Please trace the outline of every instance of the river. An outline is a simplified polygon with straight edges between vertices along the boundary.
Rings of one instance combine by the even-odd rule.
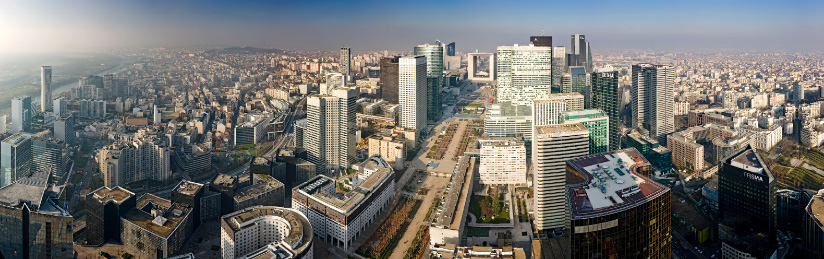
[[[102,76],[106,74],[117,72],[123,69],[126,65],[130,65],[134,60],[129,58],[123,57],[118,65],[112,68],[96,72],[94,75],[98,76]],[[52,88],[52,96],[55,97],[63,93],[68,92],[74,87],[77,87],[79,84],[79,79],[78,79]],[[0,114],[8,114],[9,116],[8,121],[11,122],[11,105],[10,100],[3,100],[0,106]],[[39,102],[40,94],[38,90],[36,93],[31,95],[33,103],[35,101]],[[86,76],[85,74],[80,76]]]

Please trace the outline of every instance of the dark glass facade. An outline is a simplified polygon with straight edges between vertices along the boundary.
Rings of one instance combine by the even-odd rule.
[[[719,178],[719,185],[718,190],[719,196],[720,236],[722,240],[737,240],[728,244],[740,250],[750,251],[754,255],[768,254],[775,250],[776,200],[775,179],[769,169],[752,146],[748,147],[724,159],[720,165],[718,174]]]
[[[530,39],[530,43],[537,47],[552,47],[552,37],[550,36],[531,36]]]
[[[379,79],[382,99],[392,104],[399,104],[399,98],[398,88],[399,80],[399,70],[398,64],[400,56],[394,56],[392,57],[382,57],[379,62],[380,70],[380,75]]]
[[[601,216],[575,220],[571,220],[571,251],[570,259],[607,258],[671,258],[671,240],[669,235],[671,231],[671,220],[670,193],[669,190],[652,199],[627,210]]]

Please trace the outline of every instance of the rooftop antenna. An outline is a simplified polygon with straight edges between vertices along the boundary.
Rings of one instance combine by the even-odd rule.
[[[544,30],[540,30],[542,31],[541,36],[544,36]]]

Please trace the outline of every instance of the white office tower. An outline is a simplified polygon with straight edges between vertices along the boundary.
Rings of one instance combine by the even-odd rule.
[[[565,73],[567,73],[568,68],[567,61],[566,50],[564,46],[554,46],[552,52],[552,86],[561,86],[561,79]]]
[[[13,98],[11,102],[12,106],[12,124],[11,133],[17,133],[22,132],[28,130],[31,126],[33,114],[31,103],[31,96],[18,96]]]
[[[525,143],[517,138],[483,138],[479,139],[480,147],[480,154],[479,176],[481,184],[526,184],[527,178],[526,155]]]
[[[406,128],[412,128],[417,130],[421,130],[426,126],[427,116],[427,99],[426,68],[427,62],[425,56],[408,56],[399,58],[398,72],[399,80],[399,90],[400,126]]]
[[[320,85],[319,94],[324,95],[330,95],[331,91],[338,88],[342,88],[346,87],[347,83],[347,76],[343,74],[339,73],[330,73],[326,75],[326,83]]]
[[[52,109],[52,96],[51,91],[52,91],[51,87],[52,81],[52,70],[51,66],[42,66],[41,69],[41,111],[45,112]]]
[[[674,68],[666,65],[640,64],[632,65],[632,83],[631,94],[632,101],[631,105],[632,109],[632,126],[646,129],[649,133],[649,137],[656,139],[659,143],[666,144],[666,134],[674,132]]]
[[[64,97],[60,97],[53,100],[53,109],[52,111],[56,114],[61,116],[68,113],[69,112],[67,106],[68,104],[68,100]]]
[[[578,122],[573,124],[564,124],[536,126],[532,144],[532,165],[534,172],[533,181],[534,193],[535,227],[540,230],[555,230],[564,228],[568,217],[565,194],[566,176],[566,160],[588,155],[589,151],[589,134],[587,128]]]
[[[157,105],[153,105],[153,124],[160,124],[161,122],[161,114],[159,110],[158,109]]]
[[[336,170],[348,167],[350,163],[354,161],[356,144],[355,125],[355,103],[358,97],[358,89],[340,88],[331,91],[330,95],[317,95],[309,97],[307,101],[307,124],[304,133],[304,146],[307,152],[307,160],[315,165],[317,174],[328,174],[330,169]]]
[[[549,95],[552,81],[552,47],[537,47],[531,44],[528,46],[498,46],[497,51],[496,63],[497,67],[496,73],[498,78],[497,93],[498,102],[511,102],[512,105],[531,105],[533,100],[538,99],[544,99]]]
[[[583,110],[584,108],[584,96],[579,93],[557,93],[555,94],[551,94],[545,99],[538,99],[533,101],[532,109],[533,119],[533,126],[538,126],[554,124],[558,124],[560,112],[566,111]]]
[[[351,76],[351,52],[350,48],[346,47],[344,47],[340,49],[340,59],[339,61],[340,73],[347,76]]]

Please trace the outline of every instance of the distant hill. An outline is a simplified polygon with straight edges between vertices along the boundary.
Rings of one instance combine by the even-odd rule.
[[[269,49],[250,47],[229,47],[227,48],[219,49],[215,49],[207,51],[208,53],[223,54],[256,54],[267,53],[280,54],[286,52],[279,49]]]

